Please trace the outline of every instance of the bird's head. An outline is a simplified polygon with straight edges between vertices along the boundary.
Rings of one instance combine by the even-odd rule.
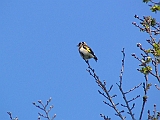
[[[85,44],[86,46],[86,43],[85,42],[81,42],[76,46],[78,47]]]

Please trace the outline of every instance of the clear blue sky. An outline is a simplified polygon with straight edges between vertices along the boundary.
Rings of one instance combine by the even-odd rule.
[[[0,84],[0,102],[0,114],[1,112],[0,119],[5,120],[10,119],[6,112],[10,110],[15,118],[17,115],[20,120],[36,120],[40,111],[31,103],[41,99],[44,103],[51,96],[54,107],[51,114],[57,113],[56,120],[102,120],[99,114],[102,113],[109,116],[115,120],[116,118],[112,109],[105,105],[101,102],[106,99],[100,95],[97,91],[99,88],[92,77],[86,71],[87,66],[80,56],[76,46],[80,41],[84,41],[92,48],[99,59],[97,63],[93,60],[90,60],[90,64],[95,69],[101,80],[106,80],[109,87],[113,83],[114,87],[111,93],[118,94],[118,98],[113,99],[117,102],[123,102],[116,84],[119,80],[119,76],[121,64],[122,55],[120,51],[125,47],[126,56],[123,86],[126,91],[143,81],[144,81],[144,76],[137,71],[138,65],[138,61],[131,57],[131,53],[140,53],[139,49],[136,47],[136,43],[143,43],[146,48],[150,46],[146,44],[145,39],[149,38],[147,34],[141,32],[131,24],[135,20],[134,15],[136,14],[140,16],[147,15],[159,16],[150,12],[149,7],[141,1],[129,1],[87,0],[13,0],[4,0],[0,2],[0,76],[1,83]],[[154,103],[157,103],[160,98],[158,91],[154,92],[155,88],[153,86],[148,95],[149,97],[146,108],[152,110]],[[138,118],[142,99],[140,98],[136,100],[137,103],[134,112]],[[143,96],[143,91],[142,87],[126,97],[131,98],[139,94]],[[153,84],[157,83],[157,81],[151,77],[149,77]],[[156,108],[160,110],[160,105]]]

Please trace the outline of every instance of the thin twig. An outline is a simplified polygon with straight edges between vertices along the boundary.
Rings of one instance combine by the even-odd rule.
[[[142,84],[141,82],[139,85],[138,85],[126,92],[123,94],[127,94],[130,93],[130,92],[135,90],[135,89],[140,87]]]
[[[10,112],[6,112],[8,113],[11,120],[18,120],[18,117],[13,118],[12,115],[12,113]]]
[[[148,75],[143,76],[145,77],[146,83],[143,83],[143,87],[144,91],[143,101],[141,110],[139,120],[143,119],[142,118],[143,113],[146,101],[147,101],[147,91],[148,79]]]
[[[125,92],[124,93],[122,88],[122,79],[123,79],[123,73],[124,73],[124,63],[125,61],[124,61],[125,60],[125,52],[124,52],[124,47],[122,51],[123,58],[122,58],[122,66],[120,71],[120,81],[119,81],[119,84],[116,83],[118,86],[121,93],[121,92],[126,105],[123,105],[124,106],[128,109],[129,112],[128,112],[130,115],[131,116],[132,120],[135,120],[135,118],[134,118],[134,114],[133,114],[131,109],[129,105],[129,103],[130,101],[127,101],[127,99],[125,95]],[[134,99],[132,99],[132,102]],[[122,104],[121,105],[122,105]]]
[[[160,86],[159,88],[158,85],[155,84],[155,87],[159,90],[160,90]]]
[[[111,107],[116,111],[116,115],[120,117],[121,119],[122,120],[126,119],[122,116],[121,111],[118,110],[116,106],[117,104],[114,103],[111,96],[110,95],[104,84],[101,82],[99,78],[95,72],[96,71],[92,68],[91,67],[88,61],[84,61],[87,63],[88,67],[87,71],[88,71],[90,75],[94,78],[99,87],[101,87],[101,88],[105,93],[107,97],[108,101],[109,99],[110,104],[106,103],[106,104],[110,106],[111,103]],[[103,94],[102,94],[103,96],[105,95]]]
[[[42,111],[44,111],[45,115],[38,112],[39,115],[38,120],[40,120],[40,116],[44,118],[47,118],[48,120],[54,120],[55,117],[56,117],[56,114],[54,114],[52,118],[50,118],[49,113],[53,107],[53,105],[50,106],[49,109],[47,110],[47,106],[49,105],[50,102],[51,102],[51,97],[49,98],[49,100],[47,100],[47,103],[44,105],[43,102],[41,100],[38,100],[38,102],[41,106],[37,105],[35,102],[33,102],[33,105],[42,110]],[[42,107],[41,107],[42,106]]]

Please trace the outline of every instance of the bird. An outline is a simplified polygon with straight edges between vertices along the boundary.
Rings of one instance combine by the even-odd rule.
[[[92,58],[97,62],[98,59],[90,47],[84,42],[79,42],[79,44],[77,46],[80,54],[83,59],[87,62],[89,61],[87,60]]]

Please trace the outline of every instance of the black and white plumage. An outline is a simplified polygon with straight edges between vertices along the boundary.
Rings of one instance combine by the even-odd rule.
[[[78,49],[81,56],[85,61],[88,61],[88,59],[94,58],[97,63],[97,61],[98,59],[90,47],[84,42],[80,42],[77,46],[80,48]]]

